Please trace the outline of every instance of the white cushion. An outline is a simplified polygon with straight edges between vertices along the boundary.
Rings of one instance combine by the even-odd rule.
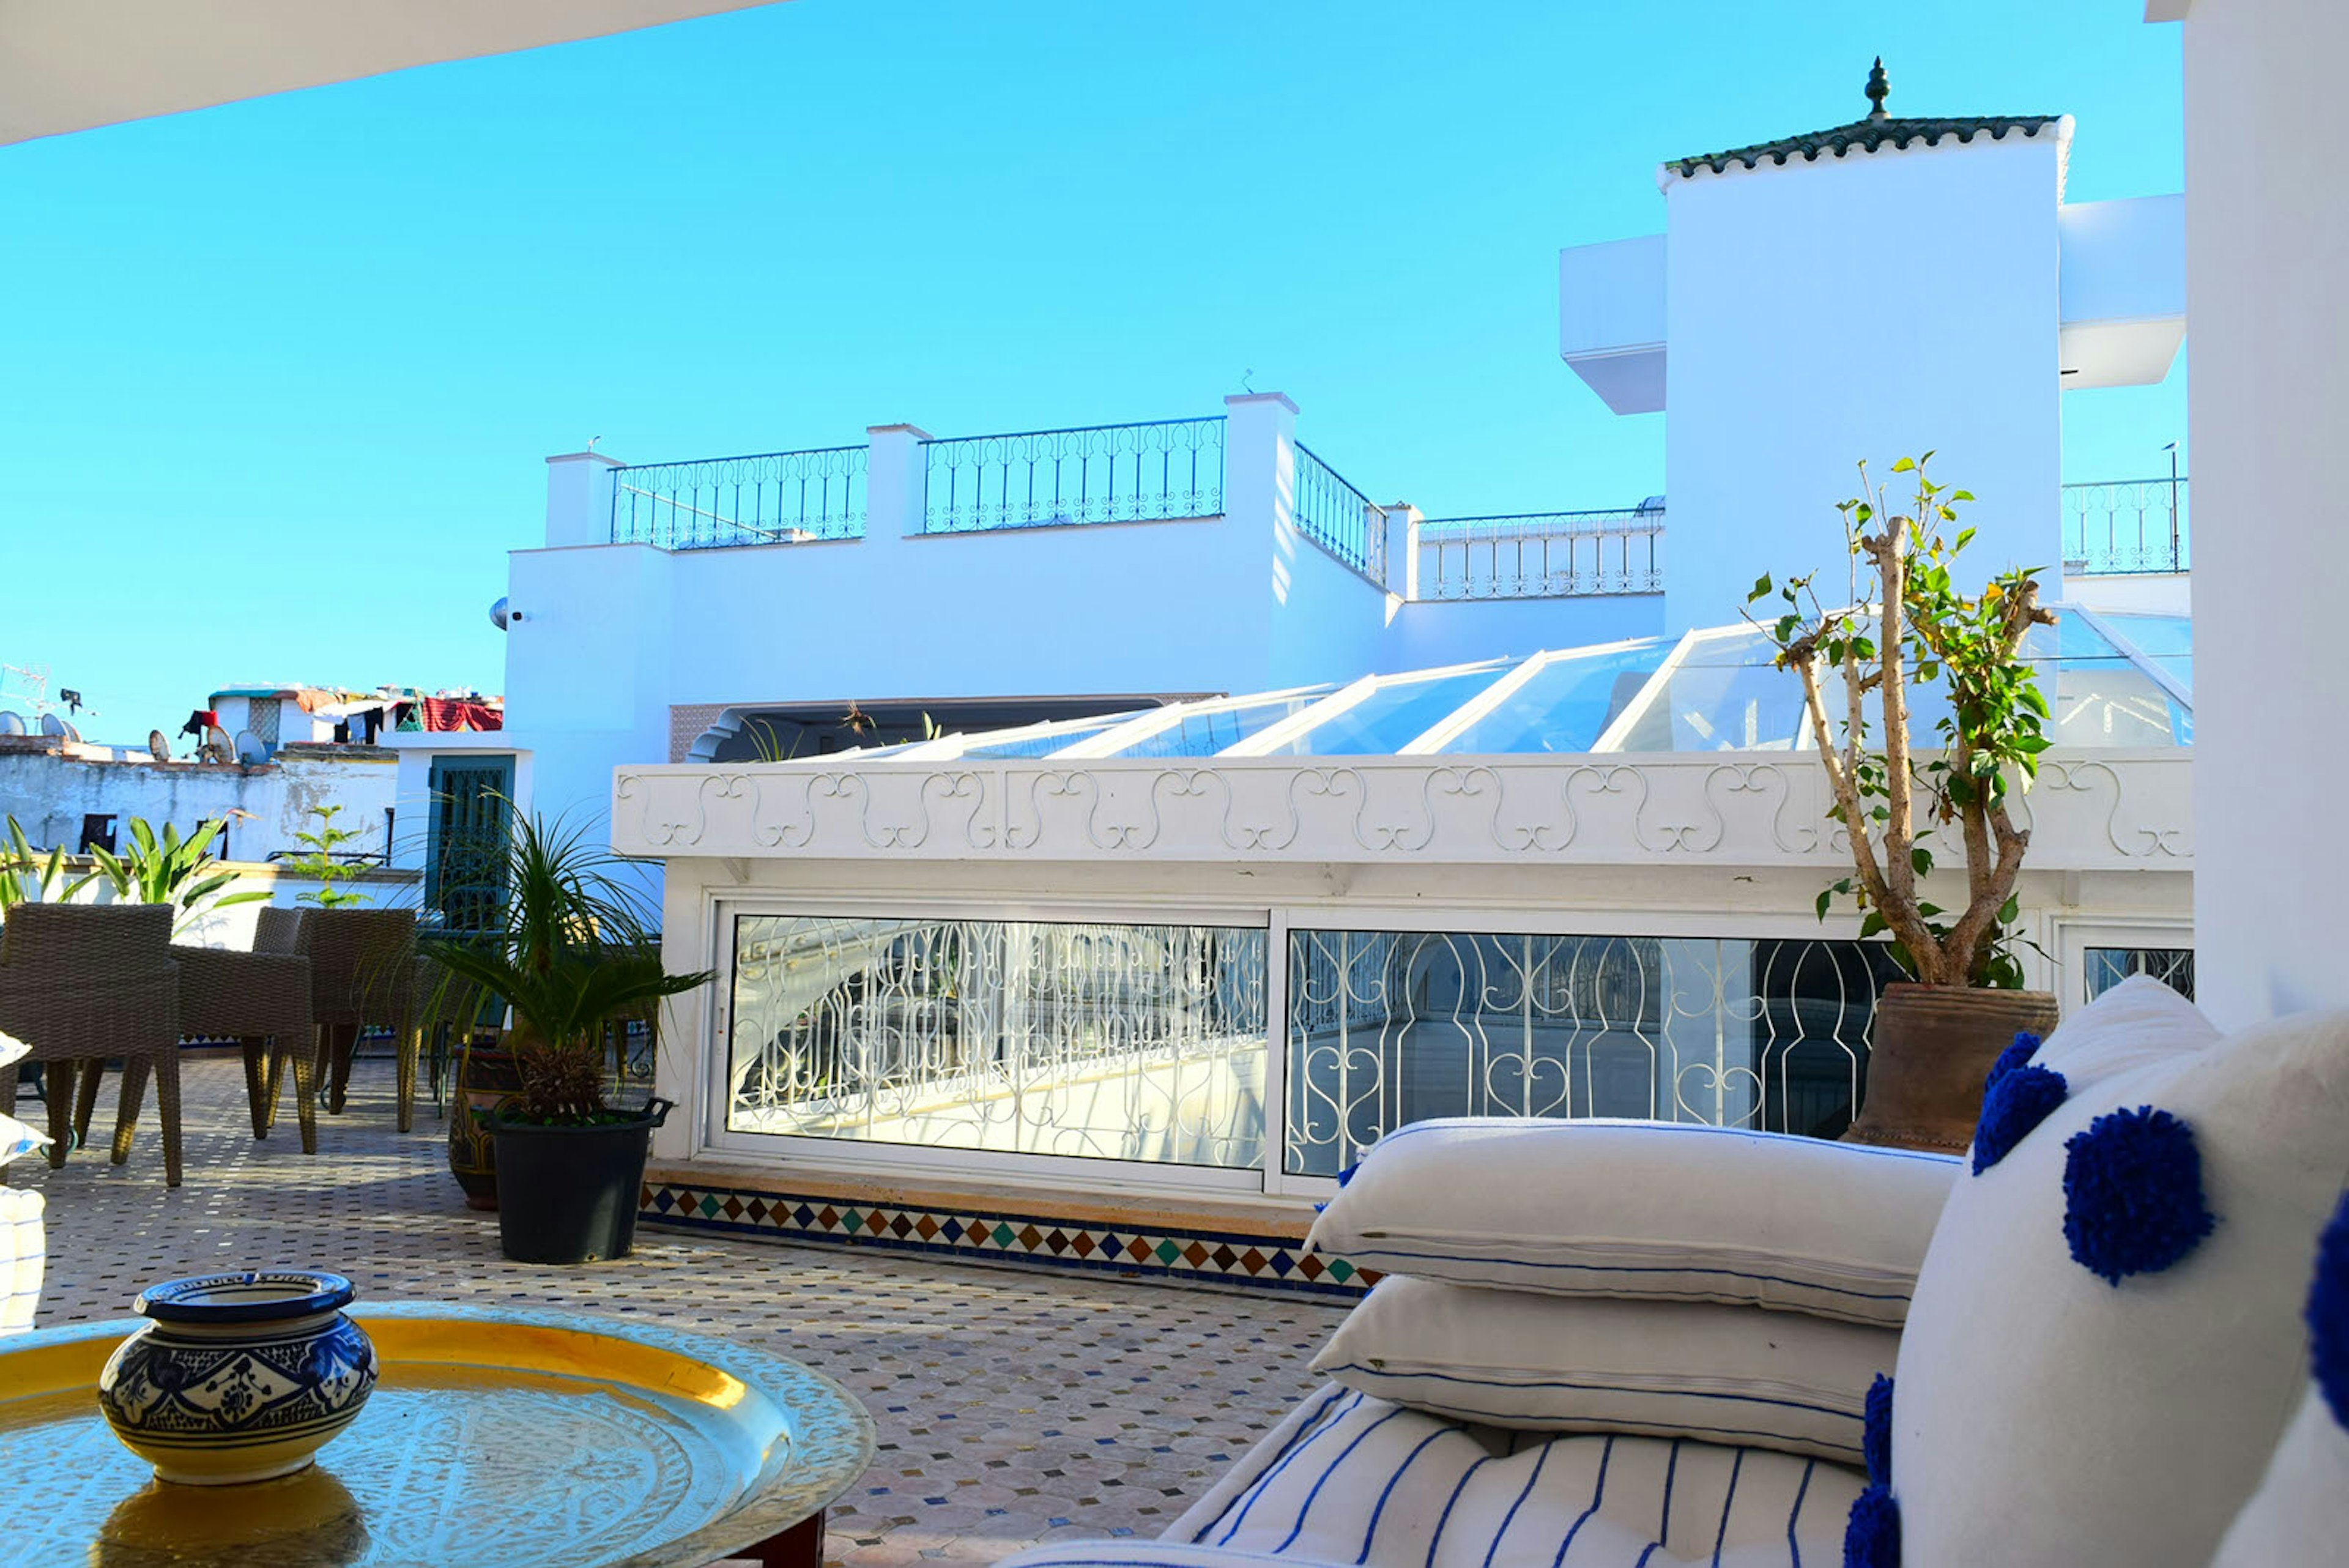
[[[1370,1270],[1566,1295],[1750,1303],[1856,1322],[1899,1324],[1936,1220],[1962,1164],[1948,1157],[1693,1125],[1591,1119],[1450,1118],[1411,1123],[1375,1144],[1312,1228],[1308,1245]]]
[[[1865,1396],[1877,1376],[1891,1373],[1898,1353],[1897,1331],[1737,1305],[1572,1299],[1390,1275],[1349,1315],[1311,1369],[1376,1398],[1502,1428],[1638,1434],[1764,1447],[1859,1464]]]
[[[45,1259],[43,1217],[45,1201],[42,1194],[33,1190],[0,1188],[0,1335],[19,1332],[30,1328],[42,1290]]]
[[[2073,1090],[1995,1166],[1959,1182],[1931,1242],[1902,1341],[1892,1405],[1891,1473],[1905,1568],[2103,1564],[2204,1566],[2262,1468],[2302,1392],[2300,1310],[2311,1243],[2349,1171],[2349,1014],[2301,1015]],[[2114,1137],[2145,1106],[2177,1120],[2145,1132],[2131,1161],[2116,1164]],[[2170,1183],[2188,1186],[2194,1162],[2212,1230],[2200,1237],[2191,1197],[2165,1201]],[[2164,1230],[2179,1243],[2163,1267],[2128,1270],[2137,1258]],[[2166,1126],[2168,1159],[2147,1147]]]
[[[2127,977],[2064,1022],[2031,1057],[2032,1063],[2061,1071],[2075,1089],[2097,1080],[2174,1058],[2206,1051],[2220,1042],[2222,1033],[2190,1002],[2166,984],[2142,974]]]
[[[33,1127],[10,1116],[0,1115],[0,1167],[46,1146],[49,1139]]]
[[[1690,1563],[1750,1568],[1837,1563],[1846,1515],[1863,1481],[1857,1473],[1827,1461],[1771,1451],[1629,1436],[1544,1437],[1448,1421],[1332,1386],[1301,1405],[1164,1533],[1158,1554],[1102,1543],[1049,1547],[1009,1560],[1019,1565],[1190,1562],[1188,1552],[1203,1547],[1279,1556],[1291,1563],[1367,1563],[1375,1568],[1657,1568]]]
[[[2320,1393],[2312,1388],[2270,1463],[2261,1484],[2230,1526],[2210,1568],[2327,1568],[2349,1554],[2349,1433],[2334,1417]]]

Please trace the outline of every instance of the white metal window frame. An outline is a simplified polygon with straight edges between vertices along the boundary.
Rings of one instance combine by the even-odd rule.
[[[2055,940],[2052,949],[2054,975],[2050,986],[2057,994],[2062,1016],[2067,1017],[2085,1004],[2086,953],[2090,949],[2178,949],[2192,951],[2196,946],[2192,926],[2173,919],[2157,916],[2113,916],[2082,917],[2058,916],[2054,921]]]
[[[1273,1111],[1285,1093],[1272,1022],[1285,1002],[1267,909],[1181,902],[1049,900],[1032,901],[822,898],[712,897],[708,907],[710,938],[708,965],[718,972],[700,1045],[705,1091],[698,1107],[702,1147],[711,1154],[834,1174],[882,1175],[898,1179],[916,1173],[945,1182],[962,1181],[1019,1187],[1197,1197],[1254,1197],[1265,1193],[1267,1170],[1279,1157],[1281,1132]],[[1048,924],[1194,925],[1268,931],[1266,992],[1268,1028],[1265,1099],[1268,1116],[1261,1167],[1222,1168],[1085,1157],[934,1147],[801,1135],[745,1133],[728,1127],[737,920],[744,916],[826,919],[984,920]]]

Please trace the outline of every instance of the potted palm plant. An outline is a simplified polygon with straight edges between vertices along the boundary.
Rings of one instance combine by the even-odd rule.
[[[709,981],[709,973],[667,974],[639,894],[616,876],[618,858],[590,847],[579,830],[510,811],[500,879],[502,917],[493,929],[426,939],[423,950],[448,977],[430,1006],[434,1015],[470,1022],[490,1008],[512,1020],[502,1044],[511,1060],[513,1088],[498,1108],[486,1114],[460,1106],[460,1116],[483,1116],[490,1122],[502,1248],[510,1260],[538,1262],[580,1262],[624,1256],[630,1247],[649,1135],[666,1116],[666,1101],[629,1108],[612,1104],[610,1085],[619,1080],[625,1021]]]
[[[1829,815],[1847,838],[1855,869],[1818,896],[1822,919],[1840,897],[1857,904],[1862,939],[1882,936],[1911,982],[1889,985],[1877,1005],[1866,1099],[1848,1136],[1856,1141],[1959,1150],[1970,1143],[1989,1066],[2018,1032],[2052,1029],[2058,1007],[2053,994],[2023,990],[2015,890],[2032,835],[2012,819],[2010,802],[2034,777],[2048,708],[2023,648],[2028,634],[2056,618],[2038,599],[2037,568],[2011,569],[1969,595],[1955,570],[1973,531],[1958,527],[1958,508],[1974,498],[1928,477],[1930,454],[1895,462],[1892,472],[1914,475],[1914,504],[1899,513],[1860,464],[1862,494],[1839,505],[1853,567],[1848,594],[1834,607],[1819,597],[1813,574],[1779,584],[1758,578],[1746,614],[1779,648],[1776,662],[1800,679],[1811,738],[1830,788]],[[1750,607],[1775,597],[1784,607],[1772,620],[1759,620]],[[1951,874],[1962,860],[1962,892]]]

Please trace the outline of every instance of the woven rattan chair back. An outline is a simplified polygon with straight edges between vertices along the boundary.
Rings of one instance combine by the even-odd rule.
[[[7,968],[11,983],[48,987],[103,986],[125,979],[147,979],[168,968],[175,909],[168,905],[108,905],[26,904],[15,907],[0,929],[0,965]]]

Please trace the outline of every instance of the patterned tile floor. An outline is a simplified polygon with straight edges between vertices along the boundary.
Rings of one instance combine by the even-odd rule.
[[[150,1114],[127,1166],[109,1168],[100,1146],[52,1172],[36,1159],[10,1168],[11,1179],[47,1192],[49,1266],[38,1327],[125,1314],[136,1290],[153,1281],[220,1267],[297,1263],[347,1273],[366,1297],[488,1301],[647,1317],[792,1355],[836,1378],[865,1401],[880,1430],[875,1465],[831,1513],[830,1560],[856,1568],[944,1560],[984,1563],[1040,1540],[1156,1534],[1315,1384],[1306,1364],[1345,1308],[1178,1285],[1094,1280],[847,1250],[737,1241],[643,1229],[630,1260],[572,1270],[508,1263],[500,1256],[494,1216],[468,1211],[446,1172],[439,1124],[424,1110],[414,1135],[392,1133],[389,1064],[361,1062],[345,1117],[322,1117],[320,1155],[304,1158],[289,1120],[264,1143],[251,1138],[236,1062],[191,1059],[186,1075],[184,1186],[167,1193]]]

